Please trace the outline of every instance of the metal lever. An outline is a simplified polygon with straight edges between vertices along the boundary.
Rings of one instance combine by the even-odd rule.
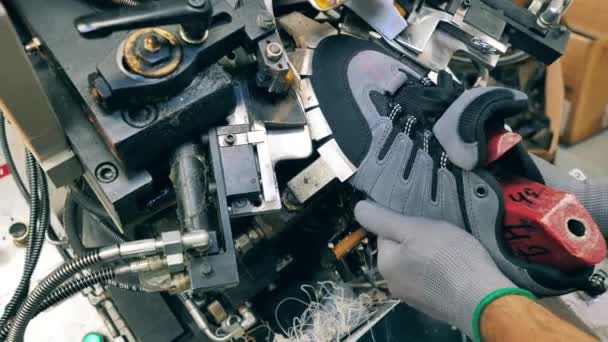
[[[84,37],[90,39],[106,37],[114,32],[147,27],[177,24],[181,26],[180,35],[186,42],[194,44],[201,43],[205,40],[212,16],[212,6],[210,0],[161,0],[139,5],[134,7],[124,8],[86,15],[75,19],[74,24],[79,33]]]

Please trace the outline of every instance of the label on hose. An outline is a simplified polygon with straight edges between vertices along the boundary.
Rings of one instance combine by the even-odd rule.
[[[0,179],[10,175],[10,170],[8,166],[8,164],[2,164],[4,165],[0,165]]]

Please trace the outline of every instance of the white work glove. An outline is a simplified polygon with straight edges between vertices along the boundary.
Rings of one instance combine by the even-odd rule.
[[[458,328],[476,340],[480,339],[479,322],[483,308],[493,300],[505,295],[517,294],[535,298],[531,293],[517,287],[499,270],[489,254],[475,238],[462,229],[449,223],[417,217],[407,217],[393,211],[381,207],[371,201],[363,201],[358,203],[355,209],[355,217],[362,226],[378,236],[378,264],[380,272],[386,280],[392,294],[418,310],[430,316],[448,323]]]

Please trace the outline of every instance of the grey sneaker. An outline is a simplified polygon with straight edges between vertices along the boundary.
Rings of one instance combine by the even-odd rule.
[[[554,294],[567,292],[574,288],[582,287],[593,268],[570,274],[545,266],[529,263],[510,254],[501,240],[503,227],[504,201],[500,186],[492,174],[480,166],[485,159],[483,146],[473,146],[469,152],[476,154],[468,159],[478,167],[469,172],[451,163],[446,152],[433,133],[434,125],[447,110],[459,110],[462,118],[454,128],[454,135],[465,136],[470,144],[486,141],[485,132],[492,126],[503,127],[505,117],[517,114],[528,107],[527,97],[519,91],[498,88],[478,89],[466,92],[446,73],[439,73],[437,84],[421,76],[414,64],[407,65],[392,57],[380,47],[370,42],[347,36],[333,36],[323,40],[315,51],[311,81],[321,109],[341,150],[359,170],[349,181],[354,187],[381,205],[408,216],[421,216],[450,222],[471,232],[489,251],[500,268],[517,284],[539,294]],[[542,183],[543,179],[529,155],[522,146],[516,146],[504,157],[520,176]]]

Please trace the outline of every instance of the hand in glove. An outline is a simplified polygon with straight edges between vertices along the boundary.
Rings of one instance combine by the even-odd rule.
[[[472,236],[460,228],[449,223],[417,217],[407,217],[368,201],[359,202],[355,210],[356,219],[368,230],[378,235],[378,264],[381,273],[387,281],[389,288],[393,294],[415,308],[435,318],[454,325],[479,341],[479,321],[484,307],[495,299],[505,295],[517,294],[533,298],[532,294],[515,286],[498,268],[484,247]]]

